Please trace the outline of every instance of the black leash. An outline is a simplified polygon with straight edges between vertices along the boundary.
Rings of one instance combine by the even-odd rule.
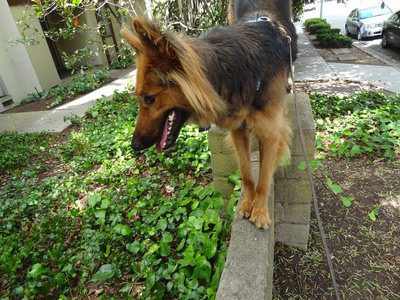
[[[304,138],[299,116],[298,105],[293,67],[292,54],[291,39],[287,34],[290,56],[290,72],[293,86],[293,90],[295,103],[295,107],[297,119],[297,125],[298,125],[301,144],[302,149],[305,159],[309,181],[311,186],[314,205],[314,207],[323,244],[333,284],[337,300],[341,300],[341,298],[337,282],[336,281],[335,274],[332,263],[331,256],[325,236],[322,221],[320,216],[317,198],[314,184],[311,172],[309,160],[307,156],[305,147]]]

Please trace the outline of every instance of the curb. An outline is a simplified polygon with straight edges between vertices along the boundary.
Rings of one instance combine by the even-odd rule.
[[[399,71],[400,71],[400,62],[382,53],[366,46],[363,47],[363,44],[357,41],[358,42],[353,42],[353,45],[360,50],[386,64],[387,65],[392,67]]]

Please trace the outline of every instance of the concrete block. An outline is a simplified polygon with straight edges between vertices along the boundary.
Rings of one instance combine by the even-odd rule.
[[[315,131],[304,131],[303,129],[303,134],[305,146],[306,151],[307,155],[313,159],[315,151],[315,144],[316,146],[315,137]],[[298,130],[297,129],[293,131],[292,142],[291,140],[290,150],[292,155],[303,155],[303,150],[301,144],[300,135]]]
[[[232,233],[227,258],[215,300],[272,300],[273,265],[274,245],[274,204],[273,187],[271,187],[271,191],[269,199],[269,209],[271,213],[270,217],[272,222],[267,230],[259,229],[254,226],[249,220],[236,214],[232,226]],[[258,164],[256,161],[253,165],[253,172],[256,179],[258,176]]]
[[[284,203],[280,202],[275,202],[275,223],[283,222],[285,218],[285,210]]]
[[[219,176],[214,176],[213,182],[215,190],[220,191],[224,199],[226,199],[226,201],[228,201],[234,189],[234,185],[231,183],[229,183],[227,177]]]
[[[217,154],[231,154],[235,153],[235,152],[234,148],[230,145],[229,144],[226,139],[228,135],[229,131],[224,129],[219,128],[213,125],[212,125],[208,132],[209,146],[210,151],[212,155]]]
[[[304,250],[307,248],[307,244],[309,232],[309,224],[295,224],[283,223],[279,223],[275,225],[275,241],[283,243],[287,245],[298,245],[302,246]]]
[[[275,202],[302,203],[310,203],[312,198],[311,188],[308,180],[298,179],[282,179],[282,178],[276,181],[275,188]]]
[[[310,205],[312,204],[298,203],[290,203],[286,202],[283,204],[284,208],[284,216],[280,220],[285,222],[292,223],[305,224],[309,224],[310,218]]]
[[[313,115],[310,101],[308,95],[304,93],[297,93],[298,107],[300,118],[300,123],[302,127],[303,131],[307,132],[310,131],[315,131],[315,125],[313,119]],[[295,130],[297,129],[297,120],[295,108],[294,94],[289,94],[286,98],[286,104],[288,108],[288,118],[292,125],[292,129]]]
[[[212,154],[211,159],[211,164],[214,176],[224,176],[228,177],[232,172],[238,169],[238,165],[237,161],[236,156],[234,153],[228,154],[230,155],[221,153],[219,154]]]
[[[306,171],[307,170],[302,170],[298,168],[298,167],[301,162],[305,162],[305,159],[303,155],[292,155],[291,159],[290,166],[286,166],[280,167],[276,170],[275,175],[275,181],[279,181],[281,178],[296,179],[304,179],[308,180],[308,175]],[[310,161],[312,158],[309,157]]]

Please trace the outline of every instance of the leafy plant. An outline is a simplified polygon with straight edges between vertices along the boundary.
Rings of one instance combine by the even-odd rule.
[[[327,24],[326,19],[315,18],[312,18],[305,20],[304,24],[305,28],[305,30],[308,32],[310,30],[310,26],[316,24],[324,23]]]
[[[50,156],[48,147],[43,148],[43,157],[50,157],[54,169],[29,177],[29,158],[27,158],[27,169],[23,169],[0,187],[0,276],[5,284],[0,287],[1,294],[5,297],[48,298],[90,298],[92,287],[100,283],[104,289],[98,292],[98,297],[110,299],[117,296],[127,299],[214,299],[226,257],[226,246],[229,224],[219,217],[219,211],[223,205],[223,199],[210,183],[210,157],[206,133],[199,133],[197,127],[188,125],[184,128],[173,149],[159,154],[154,147],[142,152],[133,152],[130,148],[130,137],[138,112],[138,102],[126,92],[115,92],[112,100],[100,99],[78,123],[80,128],[58,146]],[[21,138],[15,133],[7,143],[11,145]],[[24,135],[27,145],[36,135]],[[24,148],[13,149],[15,153],[26,150]]]
[[[341,34],[333,32],[329,32],[331,33],[323,33],[317,34],[317,40],[321,46],[325,47],[338,48],[348,48],[352,47],[352,40],[351,38]],[[318,32],[329,29],[330,28],[325,28],[323,29],[319,29]]]
[[[318,31],[322,29],[327,29],[331,27],[331,25],[325,22],[319,22],[317,23],[313,23],[308,26],[308,30],[310,34],[314,34]]]
[[[337,28],[322,28],[324,29],[320,29],[316,31],[317,36],[317,38],[319,34],[334,33],[335,33],[339,34],[341,31],[341,29]]]
[[[310,98],[314,114],[314,118],[317,129],[317,148],[321,153],[330,157],[352,157],[363,156],[367,158],[374,159],[378,158],[390,161],[394,160],[399,154],[400,126],[400,96],[387,96],[383,94],[371,92],[364,92],[347,97],[328,96],[313,94]]]

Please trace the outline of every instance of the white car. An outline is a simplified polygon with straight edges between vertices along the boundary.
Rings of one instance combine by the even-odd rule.
[[[390,14],[392,14],[392,10],[386,5],[382,6],[380,5],[366,8],[357,8],[352,11],[347,18],[345,26],[345,31],[347,36],[353,35],[357,36],[357,39],[360,40],[366,37],[370,37],[381,36],[383,22],[387,19]]]

